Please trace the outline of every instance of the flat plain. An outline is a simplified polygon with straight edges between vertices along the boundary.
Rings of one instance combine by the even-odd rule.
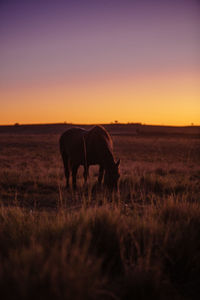
[[[78,173],[78,191],[65,190],[64,173],[58,143],[61,133],[71,126],[70,124],[58,124],[56,125],[21,125],[0,127],[0,248],[0,288],[5,298],[25,299],[46,298],[61,299],[194,299],[199,295],[200,277],[200,128],[195,126],[182,128],[171,127],[145,126],[138,124],[112,124],[105,126],[112,136],[115,157],[121,159],[119,189],[117,193],[111,194],[96,185],[98,171],[97,167],[91,167],[88,184],[84,186],[81,167]]]

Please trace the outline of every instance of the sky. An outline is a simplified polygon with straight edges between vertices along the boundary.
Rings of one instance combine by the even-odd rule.
[[[200,0],[142,0],[138,1],[130,0],[39,0],[0,0],[0,124],[58,123],[63,122],[85,124],[90,123],[94,124],[115,122],[140,122],[144,124],[173,125],[181,126],[193,124],[200,125],[200,62],[199,58],[200,48],[199,40],[200,32]]]

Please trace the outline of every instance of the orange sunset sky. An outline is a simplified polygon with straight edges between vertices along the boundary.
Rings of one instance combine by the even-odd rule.
[[[147,124],[176,125],[180,126],[193,124],[200,125],[200,88],[199,50],[200,6],[198,1],[186,1],[182,0],[168,1],[103,1],[49,1],[34,1],[3,1],[0,5],[0,88],[0,124],[29,123],[57,123],[61,122],[78,123],[109,123],[115,120],[122,122],[141,122]]]

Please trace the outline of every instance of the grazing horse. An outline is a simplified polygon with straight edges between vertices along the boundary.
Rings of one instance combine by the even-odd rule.
[[[69,129],[61,135],[59,143],[60,143],[60,151],[63,161],[65,173],[66,181],[66,187],[69,188],[69,184],[70,170],[72,173],[72,180],[73,188],[76,189],[76,179],[77,171],[80,165],[84,165],[84,176],[85,184],[87,181],[88,173],[90,165],[99,165],[98,183],[101,184],[104,175],[104,184],[112,190],[117,188],[117,183],[120,175],[119,172],[119,167],[120,159],[116,164],[113,156],[113,147],[112,140],[109,134],[106,129],[101,126],[96,126],[89,130],[85,130],[81,128],[75,127]]]

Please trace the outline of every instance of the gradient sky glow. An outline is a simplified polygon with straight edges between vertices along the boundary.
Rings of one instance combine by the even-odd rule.
[[[54,123],[59,122],[88,123],[108,123],[115,120],[122,122],[140,122],[148,124],[181,125],[200,124],[200,63],[199,59],[200,13],[200,2],[196,0],[173,0],[169,1],[147,0],[134,1],[128,0],[73,0],[69,1],[59,0],[23,0],[0,0],[0,124],[27,123]]]

